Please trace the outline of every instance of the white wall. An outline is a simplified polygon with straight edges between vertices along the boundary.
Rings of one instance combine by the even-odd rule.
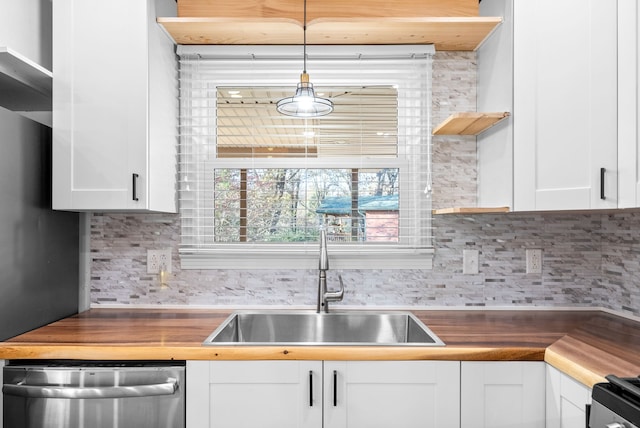
[[[51,8],[51,0],[0,0],[0,46],[6,46],[35,62],[50,70],[52,66],[52,58],[51,37],[52,29]]]

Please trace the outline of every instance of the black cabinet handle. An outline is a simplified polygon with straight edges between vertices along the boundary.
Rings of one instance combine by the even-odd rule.
[[[139,176],[138,174],[134,173],[132,175],[132,198],[134,201],[138,201],[139,199],[137,193],[137,180]]]
[[[309,371],[309,406],[312,407],[313,407],[313,371]]]
[[[606,169],[604,168],[600,168],[600,187],[601,185],[600,194],[600,198],[601,200],[605,200],[606,199],[605,194],[605,175]]]
[[[335,369],[333,372],[333,406],[336,407],[337,405],[337,372]]]
[[[586,404],[585,407],[585,428],[590,428],[589,423],[591,410],[591,406],[590,404]]]

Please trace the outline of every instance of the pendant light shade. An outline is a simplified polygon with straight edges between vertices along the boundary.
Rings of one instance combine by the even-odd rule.
[[[301,117],[306,118],[327,115],[333,111],[333,103],[328,99],[316,97],[313,87],[306,70],[306,0],[304,0],[304,19],[303,32],[304,36],[303,49],[303,70],[295,94],[291,97],[284,98],[278,101],[276,105],[277,111],[282,114],[295,117]]]
[[[326,115],[333,111],[333,103],[329,100],[324,98],[316,97],[313,87],[313,84],[309,82],[309,75],[303,71],[294,96],[281,99],[277,102],[276,107],[281,114],[298,117],[314,117]]]

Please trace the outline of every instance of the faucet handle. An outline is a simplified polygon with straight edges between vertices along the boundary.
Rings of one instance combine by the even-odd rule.
[[[339,291],[341,294],[342,297],[344,293],[344,287],[343,280],[341,274],[339,274],[338,277],[340,285],[340,287]]]
[[[343,282],[342,277],[340,274],[338,277],[340,284],[340,289],[336,291],[327,291],[325,294],[325,301],[342,301],[344,294],[344,286]]]

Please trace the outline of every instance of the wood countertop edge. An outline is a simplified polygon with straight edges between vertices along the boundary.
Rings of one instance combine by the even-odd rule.
[[[551,349],[547,349],[545,353],[544,361],[552,366],[586,386],[591,388],[597,383],[606,381],[605,377],[598,373],[594,372],[583,366],[577,363],[570,358],[558,353]]]
[[[551,344],[546,350],[544,361],[591,388],[595,383],[606,382],[605,375],[614,374],[620,377],[636,377],[640,371],[640,366],[637,359],[633,360],[625,359],[617,356],[614,348],[608,350],[595,346],[569,334]]]
[[[564,373],[590,388],[597,383],[605,381],[604,375],[595,372],[577,363],[569,357],[548,348],[531,348],[515,347],[511,348],[461,347],[456,346],[431,348],[373,347],[281,347],[258,346],[254,347],[164,346],[108,346],[46,345],[26,346],[19,344],[0,344],[0,356],[4,359],[54,359],[77,360],[163,360],[167,361],[176,360],[321,360],[329,361],[336,360],[380,361],[391,360],[478,361],[544,361]]]
[[[372,361],[393,360],[442,360],[481,361],[543,361],[545,348],[527,347],[499,347],[495,348],[481,347],[368,347],[364,346],[322,347],[241,346],[235,347],[191,346],[139,346],[123,345],[119,346],[95,345],[80,346],[76,345],[46,345],[13,343],[0,345],[0,359],[49,359],[94,360],[366,360]]]

